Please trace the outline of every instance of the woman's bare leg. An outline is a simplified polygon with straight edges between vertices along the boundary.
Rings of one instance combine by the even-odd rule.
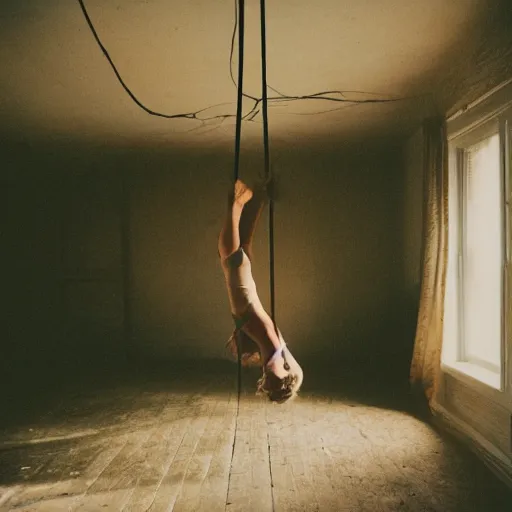
[[[226,258],[235,252],[241,245],[250,252],[253,235],[256,225],[266,201],[266,195],[264,190],[257,192],[254,202],[250,200],[253,196],[252,190],[239,180],[235,184],[234,192],[230,194],[228,202],[228,212],[219,237],[219,253],[222,259]],[[281,345],[280,340],[276,332],[271,317],[263,310],[250,317],[242,329],[259,347],[263,363],[266,364],[270,358]],[[282,367],[282,362],[276,364],[276,368],[273,368],[274,373],[280,377],[286,374]]]
[[[259,188],[254,190],[252,198],[246,205],[241,216],[239,227],[240,239],[240,244],[252,262],[252,243],[257,225],[259,219],[267,201],[267,194],[263,188]]]
[[[219,236],[218,247],[220,257],[224,259],[234,253],[241,246],[240,223],[245,204],[252,198],[252,191],[242,181],[238,180],[235,184],[233,192],[230,193],[228,200],[228,211],[222,228]]]

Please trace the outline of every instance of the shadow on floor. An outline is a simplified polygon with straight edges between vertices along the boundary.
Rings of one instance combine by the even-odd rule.
[[[87,472],[95,460],[114,442],[119,442],[127,435],[144,442],[145,432],[151,432],[155,425],[179,423],[206,414],[226,414],[226,407],[234,407],[237,395],[237,365],[226,361],[187,361],[170,364],[141,361],[137,364],[113,368],[96,368],[53,375],[43,380],[27,380],[22,384],[2,387],[2,410],[9,412],[1,417],[0,432],[0,485],[10,486],[28,483],[32,485],[57,483],[67,479],[79,478]],[[333,411],[337,419],[345,417],[347,407],[364,417],[366,408],[375,408],[423,419],[410,396],[406,378],[389,365],[354,364],[343,366],[324,361],[317,361],[304,364],[305,378],[301,401],[296,404],[295,415],[313,411],[317,402],[325,412]],[[454,481],[435,481],[439,489],[450,488],[453,502],[448,508],[431,507],[431,511],[450,510],[492,512],[512,511],[512,494],[483,465],[478,459],[452,438],[446,437],[435,456],[435,471],[449,476]],[[255,369],[242,372],[243,398],[253,395],[260,370]],[[389,481],[386,485],[394,489],[409,485],[398,472],[397,482]],[[343,466],[343,449],[338,453],[332,450],[326,460],[338,461]],[[453,503],[465,503],[468,493],[475,496],[474,503],[459,509]],[[419,464],[412,452],[406,456]],[[410,500],[414,501],[416,491],[411,490]],[[283,409],[277,406],[273,410],[279,415]],[[360,439],[367,439],[363,428]],[[287,423],[293,422],[283,412]],[[379,429],[370,423],[369,429]]]

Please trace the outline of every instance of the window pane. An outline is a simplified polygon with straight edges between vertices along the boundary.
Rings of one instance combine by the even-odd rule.
[[[463,359],[499,372],[501,357],[502,249],[502,205],[499,134],[496,134],[466,149],[466,157],[464,201],[463,287],[464,310],[463,315]]]

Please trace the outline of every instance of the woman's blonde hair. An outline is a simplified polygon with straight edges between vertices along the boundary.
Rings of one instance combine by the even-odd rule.
[[[285,358],[284,368],[292,373],[281,379],[271,372],[265,372],[257,383],[257,393],[266,395],[270,401],[281,404],[295,397],[302,383],[302,370],[289,351]],[[243,367],[263,366],[258,346],[242,329],[235,329],[233,332],[226,345],[232,355],[236,360],[238,357],[238,347],[240,347],[241,355],[241,363]]]
[[[258,380],[257,387],[258,393],[267,395],[270,401],[281,404],[293,398],[297,395],[298,387],[298,382],[299,380],[297,375],[289,374],[285,378],[280,378],[271,372],[265,372],[262,377]]]

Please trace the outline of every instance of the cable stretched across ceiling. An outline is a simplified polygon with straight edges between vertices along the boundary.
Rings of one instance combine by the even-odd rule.
[[[303,115],[312,115],[335,111],[350,105],[389,103],[412,99],[408,97],[379,97],[374,93],[353,90],[349,91],[333,90],[318,91],[311,94],[299,95],[288,95],[267,84],[268,89],[272,90],[276,95],[266,97],[269,107],[285,104],[307,101],[334,103],[343,105],[328,109]],[[222,113],[214,115],[206,115],[209,110],[227,105],[226,103],[206,106],[194,111],[178,113],[164,113],[148,108],[135,94],[128,85],[115,64],[109,52],[97,31],[86,6],[84,0],[77,0],[79,4],[87,24],[95,40],[112,69],[117,79],[125,91],[137,106],[150,115],[170,119],[185,119],[198,121],[202,123],[218,120],[220,126],[227,118],[236,118],[236,114],[230,113]],[[244,98],[252,101],[252,105],[242,116],[243,121],[255,121],[261,113],[261,108],[263,100],[263,95],[259,97],[242,92]],[[232,82],[236,87],[237,83],[233,74],[232,64],[235,47],[236,34],[239,29],[238,24],[238,0],[234,0],[235,19],[231,38],[229,61],[229,71]],[[362,98],[349,98],[350,93],[370,97]]]

